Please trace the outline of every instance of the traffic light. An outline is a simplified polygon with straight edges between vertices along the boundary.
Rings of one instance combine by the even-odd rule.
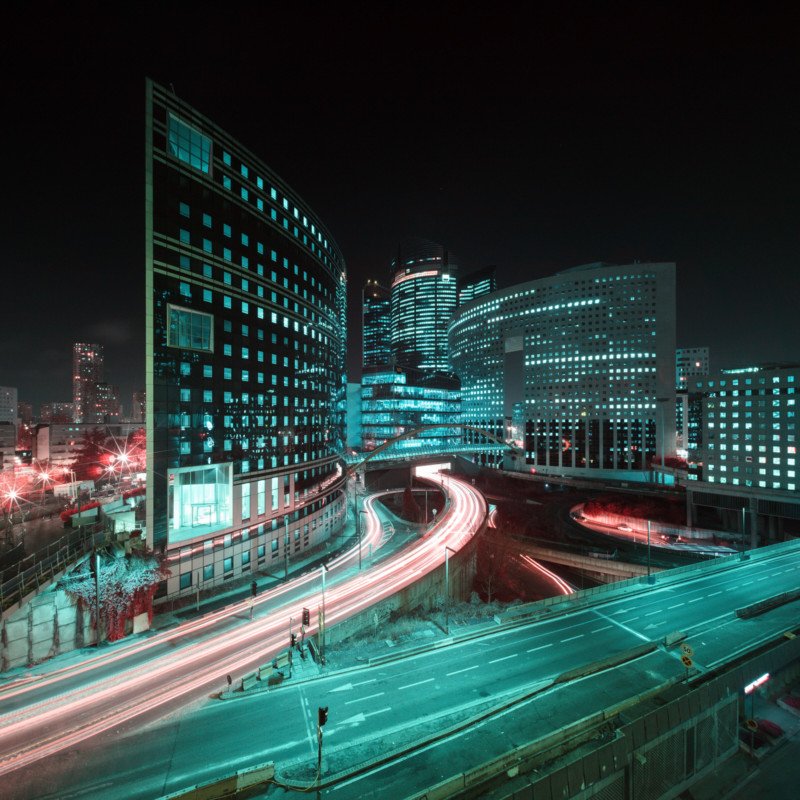
[[[307,608],[302,608],[302,622],[303,626],[310,626],[310,610]]]
[[[318,727],[321,728],[326,724],[328,717],[328,706],[324,707],[318,707]]]
[[[256,597],[258,593],[258,586],[256,581],[254,580],[251,584],[251,593],[252,597]]]
[[[290,635],[290,648],[294,648],[296,644],[296,634],[292,633]]]

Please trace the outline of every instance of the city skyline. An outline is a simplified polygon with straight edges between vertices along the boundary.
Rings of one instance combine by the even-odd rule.
[[[323,10],[310,20],[285,11],[269,19],[297,36],[272,37],[263,53],[233,45],[202,71],[188,55],[203,52],[209,34],[183,21],[182,53],[171,51],[178,19],[168,12],[162,29],[149,33],[148,48],[136,50],[126,22],[109,18],[93,25],[55,19],[41,30],[21,16],[14,20],[19,33],[36,30],[35,41],[7,49],[24,76],[7,89],[16,114],[9,128],[12,152],[3,217],[14,225],[3,257],[8,274],[42,277],[35,291],[19,292],[7,315],[8,330],[26,331],[25,361],[17,337],[5,336],[0,344],[1,380],[35,405],[69,398],[71,343],[97,340],[106,350],[110,380],[126,399],[144,383],[143,199],[139,179],[142,160],[141,90],[148,74],[228,129],[247,147],[271,163],[327,222],[348,264],[348,378],[357,380],[360,360],[360,293],[367,278],[388,284],[389,263],[398,239],[408,234],[425,236],[459,254],[466,272],[496,263],[500,288],[585,263],[664,259],[677,262],[678,347],[710,346],[714,368],[794,359],[793,342],[781,334],[789,327],[796,239],[794,185],[795,119],[783,101],[797,75],[786,67],[792,51],[777,19],[693,19],[693,33],[651,9],[623,19],[639,37],[620,34],[618,17],[540,18],[541,32],[511,34],[506,20],[481,15],[455,22],[444,8],[427,14],[421,31],[410,13],[386,17],[364,10],[348,25],[347,15]],[[442,61],[396,55],[401,42],[447,51]],[[233,11],[228,23],[258,29],[265,18]]]

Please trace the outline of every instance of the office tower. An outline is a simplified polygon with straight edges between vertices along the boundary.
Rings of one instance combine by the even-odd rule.
[[[368,280],[362,292],[363,336],[362,367],[388,364],[391,360],[391,308],[390,293],[388,289],[380,285],[374,280]]]
[[[146,82],[146,143],[147,451],[147,543],[168,553],[173,573],[160,594],[189,593],[255,570],[282,564],[338,532],[344,520],[344,480],[340,457],[344,447],[345,375],[345,264],[332,236],[305,201],[244,146],[162,86]]]
[[[103,423],[118,423],[121,419],[122,413],[118,387],[104,382],[96,383],[96,413]]]
[[[480,270],[470,273],[459,280],[458,287],[458,306],[462,305],[484,295],[489,294],[497,290],[496,269],[494,266],[489,266]]]
[[[652,458],[674,452],[675,264],[667,263],[620,265],[590,264],[561,272],[551,277],[520,284],[471,301],[456,311],[449,329],[451,361],[462,385],[462,422],[503,435],[505,416],[521,417],[514,404],[524,402],[525,461],[533,469],[560,474],[580,474],[585,472],[624,471],[633,479],[648,478]]]
[[[104,362],[103,347],[95,343],[74,343],[73,348],[73,399],[75,422],[103,423],[102,413],[98,406],[97,385],[104,381]]]
[[[398,246],[397,254],[391,263],[392,276],[391,291],[391,330],[392,352],[397,364],[404,367],[445,372],[450,370],[447,341],[447,327],[457,303],[457,259],[442,246],[423,239],[408,238]]]
[[[373,450],[388,440],[425,425],[458,423],[460,410],[460,385],[454,375],[385,365],[365,368],[362,375],[361,398],[361,422],[362,446],[365,451]],[[455,428],[435,428],[396,443],[392,447],[392,452],[400,456],[407,451],[429,448],[446,450],[460,443],[460,429]]]

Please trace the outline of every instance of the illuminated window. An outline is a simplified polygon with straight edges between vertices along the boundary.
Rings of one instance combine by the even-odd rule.
[[[195,129],[173,115],[169,113],[168,124],[168,135],[169,151],[174,157],[205,173],[209,173],[211,157],[211,140]]]
[[[175,306],[167,305],[167,347],[213,352],[213,319],[212,315]]]

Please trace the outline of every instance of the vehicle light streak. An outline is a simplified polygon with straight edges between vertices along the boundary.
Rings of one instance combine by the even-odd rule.
[[[0,774],[23,767],[110,729],[117,728],[144,714],[149,715],[175,702],[192,700],[220,686],[226,673],[240,675],[265,662],[287,646],[286,619],[298,615],[301,606],[316,608],[321,601],[316,570],[258,596],[256,605],[270,604],[268,614],[220,631],[210,632],[212,626],[237,615],[246,616],[251,600],[247,599],[107,655],[97,655],[75,668],[63,668],[35,682],[10,687],[0,695],[4,700],[53,685],[54,695],[0,715]],[[425,477],[443,486],[449,497],[448,509],[420,540],[367,571],[348,577],[345,570],[357,560],[357,547],[330,562],[329,568],[338,571],[338,579],[326,591],[327,623],[331,625],[369,607],[412,583],[418,575],[440,567],[444,559],[444,544],[457,551],[482,527],[487,511],[483,496],[469,485],[437,474]],[[378,547],[384,534],[374,507],[375,495],[365,500],[368,522],[363,542]],[[157,646],[200,633],[208,637],[163,654],[152,651]],[[91,677],[91,671],[118,662],[123,662],[115,675]],[[58,687],[59,682],[73,679],[78,675],[91,678],[76,689]],[[145,663],[123,663],[142,653],[153,657]],[[285,597],[288,592],[316,586],[304,596]],[[307,632],[310,636],[318,630],[315,618]]]
[[[528,555],[521,555],[520,560],[526,568],[539,574],[548,580],[561,593],[565,595],[574,593],[574,589],[565,581],[556,574]]]

